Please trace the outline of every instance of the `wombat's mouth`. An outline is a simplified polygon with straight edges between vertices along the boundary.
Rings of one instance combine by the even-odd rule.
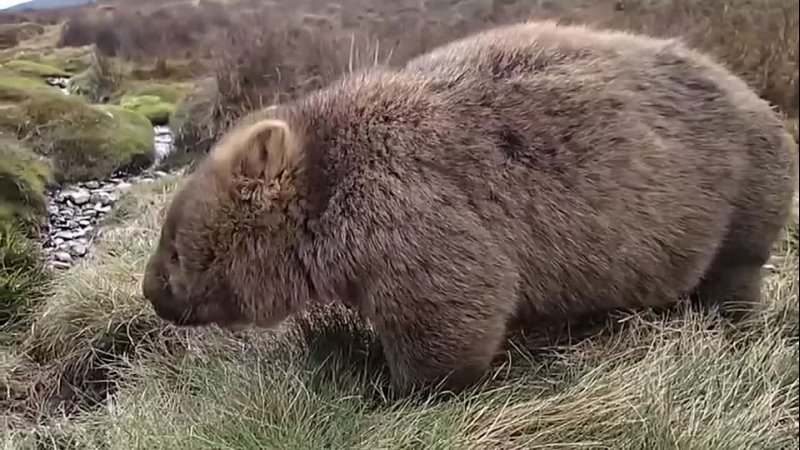
[[[166,301],[162,298],[148,298],[157,316],[162,319],[179,326],[188,326],[201,324],[193,316],[191,307],[178,299],[172,298]]]

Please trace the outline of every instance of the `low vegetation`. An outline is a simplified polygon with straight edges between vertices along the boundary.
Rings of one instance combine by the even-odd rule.
[[[7,346],[17,344],[14,340],[14,336],[22,332],[21,324],[27,320],[37,302],[43,299],[50,279],[50,274],[42,262],[41,249],[38,244],[33,238],[10,221],[1,221],[0,226],[0,346]],[[0,380],[6,375],[2,373]]]

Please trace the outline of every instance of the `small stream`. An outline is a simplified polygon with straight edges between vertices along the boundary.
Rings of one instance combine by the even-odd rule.
[[[140,174],[126,175],[115,175],[107,179],[87,181],[63,185],[46,193],[47,215],[42,226],[41,239],[44,248],[46,265],[55,269],[67,269],[90,253],[96,234],[122,194],[136,184],[153,182],[160,178],[179,175],[180,170],[169,173],[158,170],[160,163],[174,151],[174,138],[171,128],[164,126],[154,126],[154,163]],[[66,95],[70,95],[69,78],[49,78],[46,82]]]

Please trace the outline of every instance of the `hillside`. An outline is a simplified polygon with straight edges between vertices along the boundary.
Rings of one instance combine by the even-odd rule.
[[[5,9],[5,11],[21,11],[31,9],[56,9],[82,5],[96,2],[93,0],[30,0],[10,7]]]

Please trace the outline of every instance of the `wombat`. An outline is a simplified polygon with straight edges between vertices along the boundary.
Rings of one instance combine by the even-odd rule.
[[[716,62],[677,41],[548,22],[527,22],[493,28],[441,46],[397,69],[375,67],[349,75],[302,98],[263,110],[225,135],[175,195],[169,207],[157,247],[146,268],[142,291],[160,317],[186,327],[204,324],[274,326],[311,303],[337,299],[354,307],[371,323],[384,348],[393,386],[402,393],[435,384],[455,392],[473,384],[484,374],[513,324],[537,324],[601,313],[617,308],[662,307],[690,296],[709,306],[758,305],[762,269],[786,220],[797,183],[797,152],[777,113],[742,81]]]

